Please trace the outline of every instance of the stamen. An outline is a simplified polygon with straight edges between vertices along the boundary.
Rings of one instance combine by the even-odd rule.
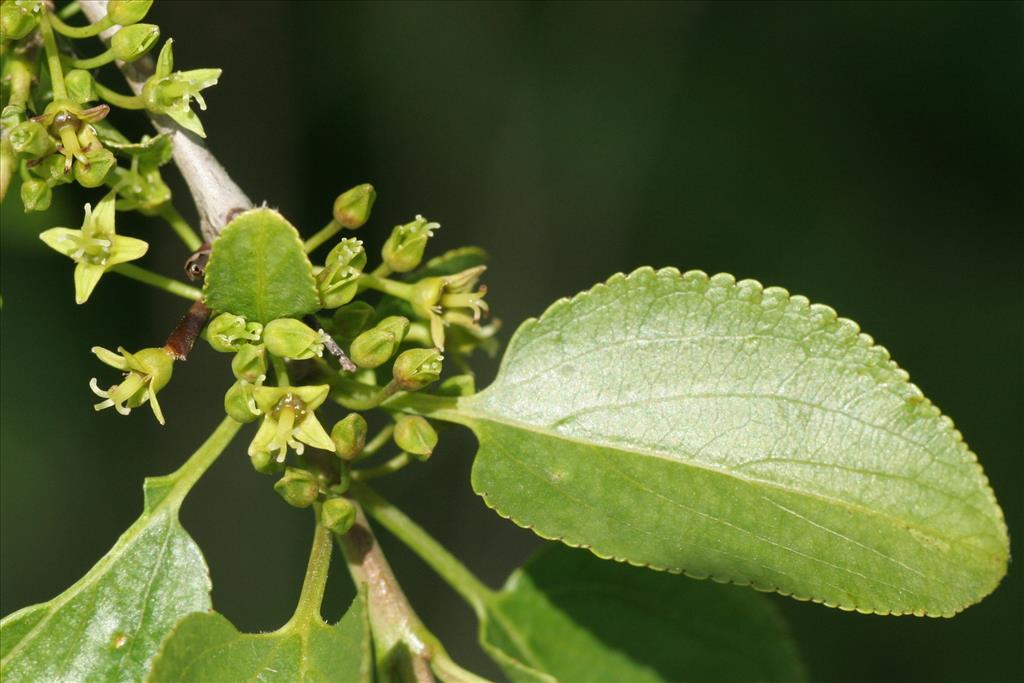
[[[89,386],[94,393],[94,394],[102,398],[109,398],[108,392],[101,390],[98,385],[97,379],[95,377],[90,379]]]

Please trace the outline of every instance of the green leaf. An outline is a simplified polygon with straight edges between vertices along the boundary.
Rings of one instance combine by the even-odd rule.
[[[805,678],[801,662],[780,614],[763,595],[711,583],[700,583],[617,563],[605,562],[586,552],[553,545],[540,550],[523,568],[513,572],[503,590],[489,602],[481,626],[481,644],[513,681],[718,681],[799,681]]]
[[[81,580],[53,600],[17,611],[0,622],[0,677],[6,683],[25,681],[141,680],[163,637],[184,614],[210,609],[210,578],[200,550],[178,522],[178,512],[183,495],[168,495],[167,477],[145,480],[146,506],[140,518],[122,535],[115,545]]]
[[[320,308],[311,264],[303,250],[302,242],[296,229],[276,211],[268,208],[257,208],[239,215],[228,224],[214,243],[207,268],[204,289],[205,303],[214,310],[242,316],[248,320],[263,323],[285,317],[299,318]]]
[[[698,577],[735,582],[861,612],[949,616],[989,594],[1006,572],[1008,541],[1002,513],[975,458],[952,425],[873,341],[829,308],[749,280],[737,283],[730,275],[643,269],[553,305],[540,319],[526,322],[513,337],[495,383],[478,395],[462,398],[450,418],[472,427],[481,444],[472,472],[473,487],[494,510],[545,537],[591,548],[595,554]]]
[[[290,624],[275,632],[263,634],[245,634],[238,632],[228,620],[218,613],[194,614],[182,620],[167,639],[154,663],[148,683],[239,681],[297,683],[337,681],[347,683],[372,680],[370,633],[364,593],[360,593],[337,625],[329,626],[316,618],[302,624]]]

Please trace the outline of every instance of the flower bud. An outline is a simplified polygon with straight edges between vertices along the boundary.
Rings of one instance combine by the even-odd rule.
[[[319,492],[319,486],[315,475],[307,470],[298,468],[287,467],[283,477],[274,484],[274,489],[289,504],[298,508],[307,508],[317,499]]]
[[[444,277],[429,277],[421,280],[414,284],[411,296],[409,301],[416,315],[422,318],[430,318],[435,308],[439,306],[445,287]]]
[[[238,380],[229,388],[224,397],[224,406],[226,414],[238,422],[245,423],[255,421],[261,414],[256,406],[253,396],[254,384],[243,380]]]
[[[250,461],[256,471],[265,474],[275,474],[284,470],[284,465],[276,460],[275,454],[267,450],[250,452]]]
[[[386,319],[373,328],[362,333],[353,340],[350,349],[349,355],[353,362],[361,368],[375,368],[381,366],[391,358],[398,349],[408,327],[408,321],[398,316],[394,316]],[[404,321],[404,327],[394,319]]]
[[[325,261],[325,268],[317,275],[317,288],[324,308],[335,308],[351,301],[358,292],[358,279],[367,262],[365,251],[360,240],[349,238],[341,240],[329,253]]]
[[[316,356],[322,356],[324,343],[322,335],[302,322],[292,318],[281,318],[272,321],[265,326],[263,333],[263,337],[267,350],[275,356],[292,359],[307,359]]]
[[[212,348],[217,351],[227,353],[237,352],[249,342],[259,342],[263,327],[260,323],[255,322],[247,323],[243,317],[227,313],[219,315],[210,322],[206,330],[206,337]]]
[[[65,74],[65,84],[69,99],[78,104],[82,104],[98,99],[94,85],[94,79],[90,72],[80,69],[75,69]]]
[[[351,413],[335,424],[331,432],[331,438],[335,447],[335,451],[339,458],[348,461],[353,459],[364,449],[368,428],[365,418],[358,413]]]
[[[151,24],[133,24],[122,28],[113,35],[110,45],[110,49],[115,58],[127,62],[133,62],[147,53],[155,44],[159,38],[160,32],[158,26]]]
[[[20,194],[25,212],[44,211],[48,209],[51,203],[52,197],[52,191],[45,181],[33,178],[23,182],[20,190]]]
[[[107,175],[116,165],[115,157],[109,149],[100,148],[84,153],[84,159],[76,158],[74,165],[74,176],[76,180],[82,187],[91,188],[102,185]]]
[[[376,317],[376,311],[371,305],[363,301],[354,301],[337,309],[333,316],[333,327],[334,335],[340,339],[353,339],[370,325]]]
[[[437,433],[424,417],[416,415],[406,415],[399,418],[394,429],[393,438],[398,447],[421,461],[427,460],[433,452],[438,440]]]
[[[321,508],[321,525],[337,534],[344,534],[354,525],[356,518],[356,510],[354,505],[346,498],[339,497],[330,499],[324,502]]]
[[[39,163],[30,169],[32,173],[45,180],[50,187],[70,183],[73,177],[70,173],[65,173],[65,161],[63,156],[52,154],[41,159]]]
[[[434,230],[441,226],[437,223],[429,222],[421,216],[417,216],[413,222],[395,227],[391,235],[385,243],[382,250],[382,257],[385,263],[392,271],[401,273],[408,272],[416,268],[421,262],[428,238],[432,236]]]
[[[265,348],[262,344],[243,344],[233,358],[231,364],[233,374],[237,379],[246,381],[250,383],[255,383],[266,377],[267,367]]]
[[[154,1],[152,0],[109,0],[107,7],[107,13],[112,22],[119,25],[124,26],[135,24],[140,21],[145,17]]]
[[[33,31],[38,25],[42,9],[42,1],[31,1],[25,2],[3,2],[0,6],[0,26],[5,40],[20,40]]]
[[[436,349],[420,349],[407,350],[398,356],[393,367],[393,377],[402,389],[409,391],[419,390],[437,380],[441,374],[443,357]]]
[[[15,152],[21,156],[32,159],[37,159],[53,153],[56,149],[54,141],[44,126],[39,122],[32,120],[27,120],[17,125],[10,131],[9,140]]]
[[[371,184],[363,184],[352,188],[337,197],[333,207],[333,216],[335,221],[345,228],[356,229],[364,225],[369,218],[371,210],[376,198],[376,192]]]

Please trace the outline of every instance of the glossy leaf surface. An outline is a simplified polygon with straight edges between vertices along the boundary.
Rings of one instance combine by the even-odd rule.
[[[206,304],[215,311],[231,313],[264,324],[278,318],[288,317],[299,318],[320,308],[311,264],[303,250],[302,242],[296,229],[276,211],[266,208],[258,208],[246,212],[233,219],[214,242],[205,277],[204,296]]]
[[[558,301],[540,319],[526,322],[513,337],[495,383],[482,393],[461,399],[453,419],[470,425],[481,443],[472,474],[474,488],[498,513],[549,538],[591,548],[598,555],[700,577],[713,577],[864,612],[951,615],[990,593],[1005,573],[1009,547],[1002,514],[975,458],[952,425],[873,341],[829,308],[749,280],[736,283],[732,276],[644,268],[628,276],[618,275],[571,300]]]
[[[369,625],[364,597],[360,593],[339,622],[331,627],[317,618],[305,624],[289,625],[276,632],[261,634],[240,633],[225,617],[216,613],[194,614],[185,618],[169,636],[154,664],[148,683],[235,681],[252,681],[294,683],[372,681]]]
[[[522,568],[512,574],[503,590],[488,604],[486,620],[481,625],[482,645],[513,681],[738,681],[797,681],[805,679],[801,662],[780,615],[765,596],[733,587],[701,582],[602,560],[584,551],[554,545],[544,548]]]
[[[123,534],[112,549],[76,584],[51,601],[15,612],[0,622],[0,672],[5,683],[47,681],[141,681],[163,637],[183,615],[210,608],[208,569],[199,549],[177,520],[182,496],[168,495],[168,477],[145,480],[146,507],[141,517]]]

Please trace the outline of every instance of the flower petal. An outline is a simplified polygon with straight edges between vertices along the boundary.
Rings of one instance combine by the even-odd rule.
[[[88,300],[89,297],[105,271],[103,266],[96,265],[85,263],[80,263],[76,265],[74,276],[76,296],[76,303],[81,304]]]
[[[335,449],[333,442],[328,434],[319,422],[314,414],[310,413],[302,420],[302,422],[293,429],[292,433],[295,438],[315,448],[333,452]]]
[[[97,357],[102,362],[119,370],[126,371],[129,369],[128,363],[123,355],[95,345],[91,350]]]
[[[78,230],[61,227],[55,227],[42,232],[39,236],[42,241],[48,246],[66,256],[71,257],[72,253],[79,249],[79,241],[82,237],[82,231]]]
[[[124,236],[115,236],[113,242],[107,262],[107,267],[111,266],[140,258],[147,252],[149,244],[143,240]]]

